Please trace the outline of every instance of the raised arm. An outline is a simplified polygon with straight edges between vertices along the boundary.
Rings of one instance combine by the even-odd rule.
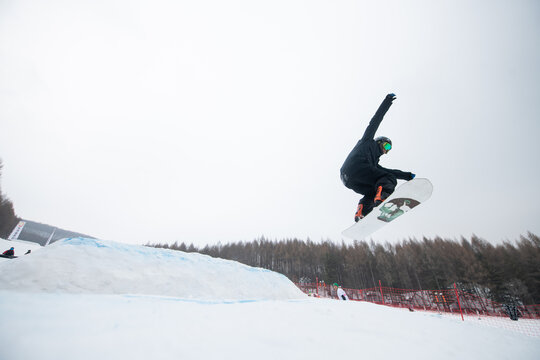
[[[371,120],[361,140],[362,141],[372,140],[375,136],[376,132],[386,113],[392,104],[393,100],[396,99],[396,95],[392,93],[387,95],[379,107],[377,111]]]

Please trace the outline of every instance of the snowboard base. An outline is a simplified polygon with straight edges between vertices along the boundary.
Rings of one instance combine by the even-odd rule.
[[[362,219],[342,232],[342,235],[353,240],[363,240],[378,230],[429,199],[433,191],[433,186],[429,180],[424,178],[416,178],[401,185],[382,203]]]

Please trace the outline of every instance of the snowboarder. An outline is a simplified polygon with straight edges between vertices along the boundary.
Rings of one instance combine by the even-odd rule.
[[[396,94],[390,93],[385,98],[370,122],[361,138],[346,159],[340,170],[341,180],[346,187],[364,196],[359,202],[355,216],[355,223],[364,217],[387,198],[394,190],[397,184],[397,179],[408,180],[412,180],[416,175],[412,173],[393,169],[387,169],[379,165],[379,159],[381,155],[386,154],[392,149],[392,142],[389,138],[382,136],[374,138],[376,132],[386,113],[396,98]]]
[[[337,295],[339,300],[349,300],[348,296],[347,295],[343,289],[336,283],[333,284],[333,285],[337,290]]]
[[[3,252],[3,255],[8,256],[13,256],[15,255],[14,248],[15,247],[11,247],[10,249]]]

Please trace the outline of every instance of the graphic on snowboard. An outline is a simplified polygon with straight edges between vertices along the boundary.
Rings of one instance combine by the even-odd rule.
[[[349,239],[358,240],[363,240],[397,218],[428,200],[431,196],[433,191],[433,186],[429,180],[425,178],[416,178],[401,185],[378,207],[358,222],[343,231],[342,234]]]
[[[387,222],[390,222],[402,215],[421,203],[413,199],[407,198],[397,198],[389,201],[379,208],[380,214],[377,218],[380,220]]]

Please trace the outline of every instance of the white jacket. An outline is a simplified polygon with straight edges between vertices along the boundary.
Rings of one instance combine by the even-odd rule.
[[[337,295],[340,301],[341,300],[349,300],[349,299],[347,295],[344,290],[340,287],[338,287],[337,291]]]

